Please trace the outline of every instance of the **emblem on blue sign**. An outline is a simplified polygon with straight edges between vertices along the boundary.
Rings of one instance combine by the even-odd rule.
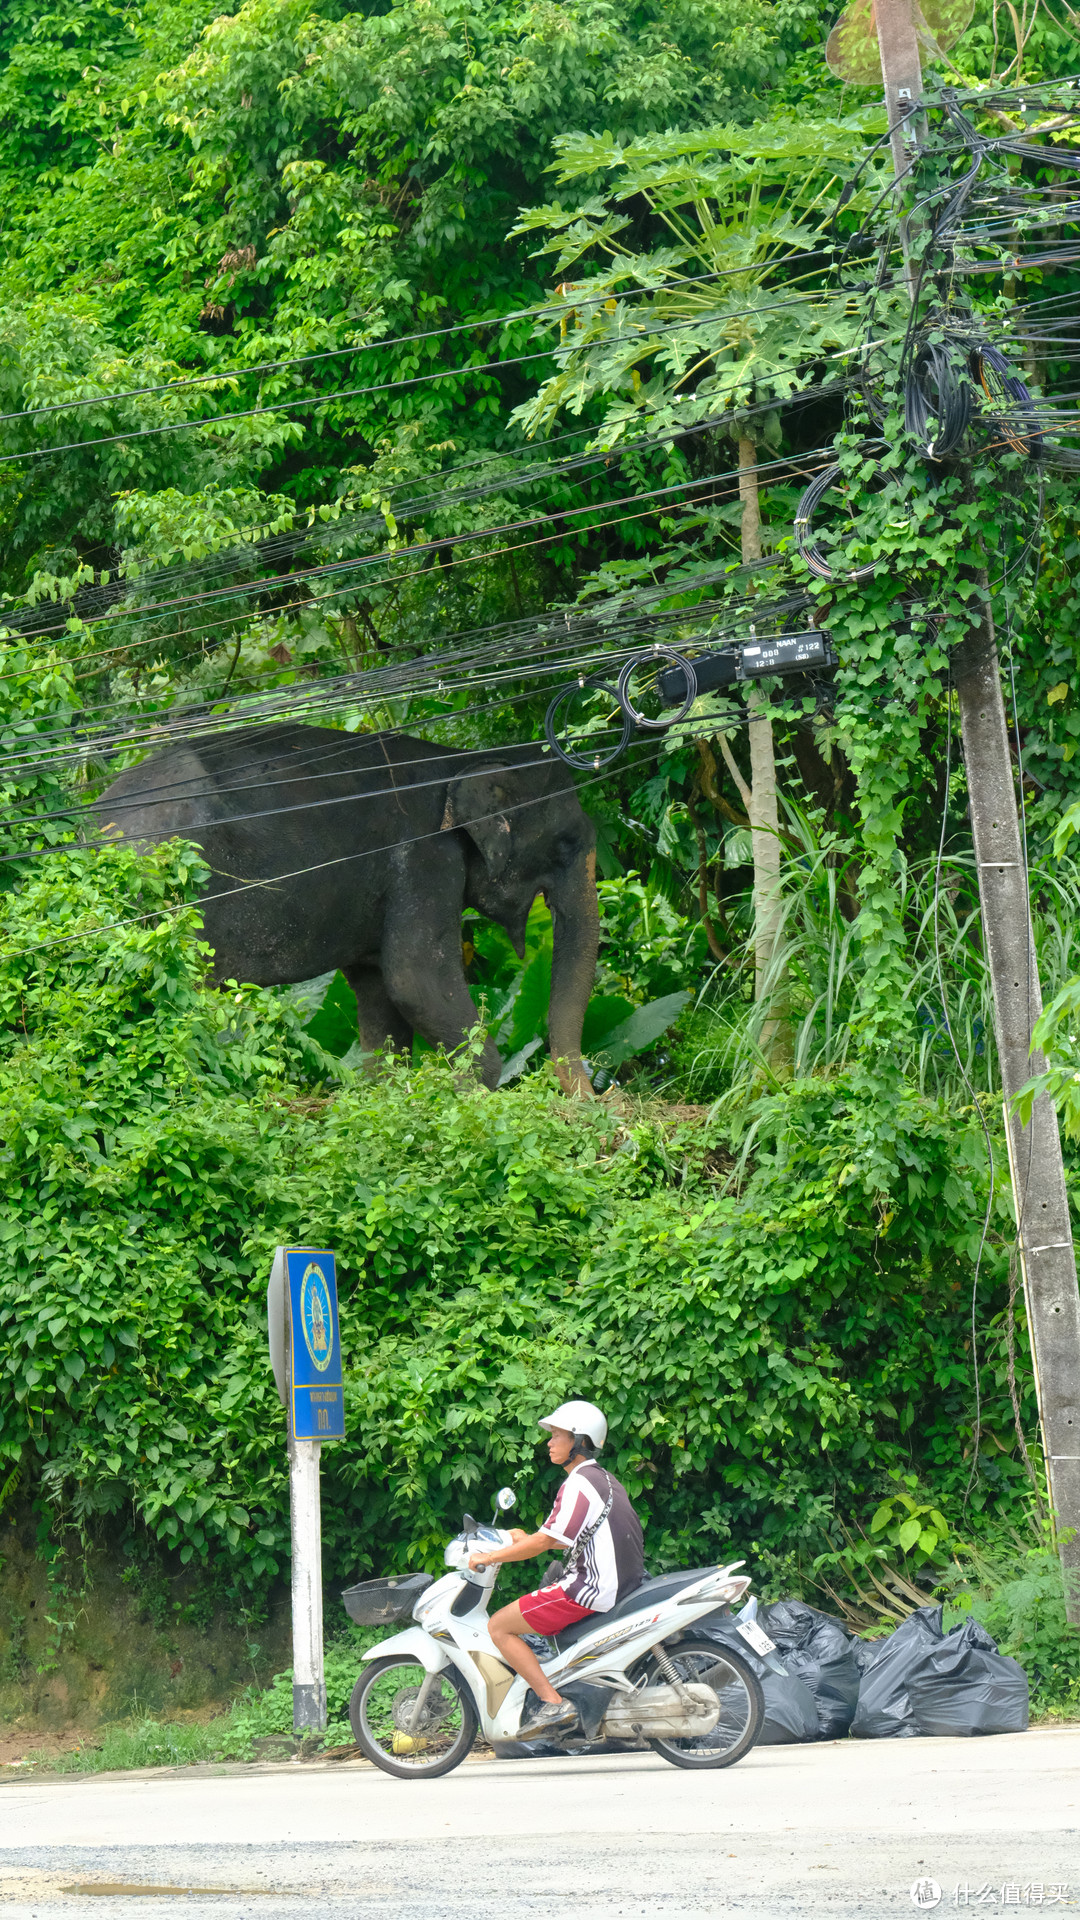
[[[306,1248],[284,1249],[288,1301],[290,1413],[293,1436],[296,1440],[319,1440],[345,1437],[335,1255],[330,1251]]]
[[[305,1269],[301,1284],[301,1325],[306,1346],[313,1365],[321,1374],[329,1369],[334,1353],[334,1315],[325,1275],[321,1267],[314,1260]]]

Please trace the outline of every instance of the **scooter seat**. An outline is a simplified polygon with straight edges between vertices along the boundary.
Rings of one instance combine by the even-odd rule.
[[[643,1580],[639,1586],[620,1600],[608,1611],[594,1613],[548,1637],[554,1652],[559,1655],[592,1631],[648,1607],[661,1604],[704,1575],[716,1571],[715,1565],[702,1568],[671,1573]]]

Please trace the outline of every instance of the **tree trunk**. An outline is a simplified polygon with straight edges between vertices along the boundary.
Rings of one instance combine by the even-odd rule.
[[[755,999],[762,999],[773,961],[781,921],[780,848],[777,787],[774,742],[768,703],[756,687],[747,690],[746,702],[750,716],[749,733],[751,776],[747,808],[750,819],[754,882]],[[738,444],[740,498],[742,506],[741,531],[741,556],[744,564],[761,558],[761,522],[754,442],[740,437]],[[793,1064],[783,982],[774,978],[768,990],[774,1005],[761,1033],[761,1046],[775,1073],[789,1073]]]

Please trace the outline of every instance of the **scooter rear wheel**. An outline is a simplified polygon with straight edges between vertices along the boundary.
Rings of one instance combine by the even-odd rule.
[[[447,1773],[462,1762],[473,1745],[478,1728],[477,1712],[464,1684],[452,1666],[443,1669],[433,1677],[419,1727],[413,1725],[415,1704],[427,1676],[424,1667],[413,1658],[398,1656],[370,1662],[352,1691],[349,1712],[354,1739],[367,1758],[388,1774],[404,1779],[433,1778]]]
[[[733,1766],[751,1750],[760,1735],[766,1708],[761,1683],[748,1663],[735,1652],[706,1637],[688,1636],[665,1649],[681,1680],[706,1683],[718,1693],[721,1715],[711,1733],[683,1739],[652,1738],[647,1743],[670,1764],[687,1769],[718,1769]],[[668,1684],[653,1655],[642,1662],[642,1675],[647,1686]]]

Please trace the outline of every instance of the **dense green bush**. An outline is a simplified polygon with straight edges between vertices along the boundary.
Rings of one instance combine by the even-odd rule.
[[[143,859],[121,849],[60,855],[9,899],[7,952],[0,967],[0,1120],[6,1181],[0,1228],[7,1266],[0,1316],[0,1451],[70,1524],[132,1513],[183,1561],[211,1562],[238,1593],[261,1589],[285,1568],[288,1550],[283,1417],[266,1362],[264,1287],[274,1244],[328,1239],[339,1251],[350,1438],[326,1456],[324,1511],[330,1570],[351,1577],[377,1566],[433,1563],[464,1502],[482,1503],[500,1480],[516,1480],[526,1520],[542,1515],[551,1473],[538,1468],[535,1421],[547,1403],[573,1392],[597,1397],[612,1417],[612,1460],[642,1505],[654,1565],[736,1552],[756,1536],[770,1552],[820,1543],[833,1515],[872,1494],[889,1465],[914,1465],[943,1500],[967,1482],[973,1399],[968,1333],[973,1232],[982,1208],[982,1153],[970,1129],[894,1084],[809,1081],[758,1107],[741,1190],[719,1133],[564,1101],[544,1074],[490,1096],[436,1059],[335,1085],[319,1077],[341,1069],[311,1042],[285,998],[259,989],[208,990],[197,913],[184,899],[202,876],[196,855],[176,845]],[[984,1445],[973,1508],[993,1510],[1018,1484],[992,1256],[979,1299]]]
[[[1080,1708],[1080,1633],[1067,1625],[1060,1559],[1048,1542],[1017,1551],[1016,1537],[970,1557],[962,1587],[953,1595],[956,1611],[950,1608],[947,1624],[969,1611],[989,1630],[1003,1652],[1020,1661],[1031,1685],[1033,1714],[1052,1713],[1075,1718]]]

